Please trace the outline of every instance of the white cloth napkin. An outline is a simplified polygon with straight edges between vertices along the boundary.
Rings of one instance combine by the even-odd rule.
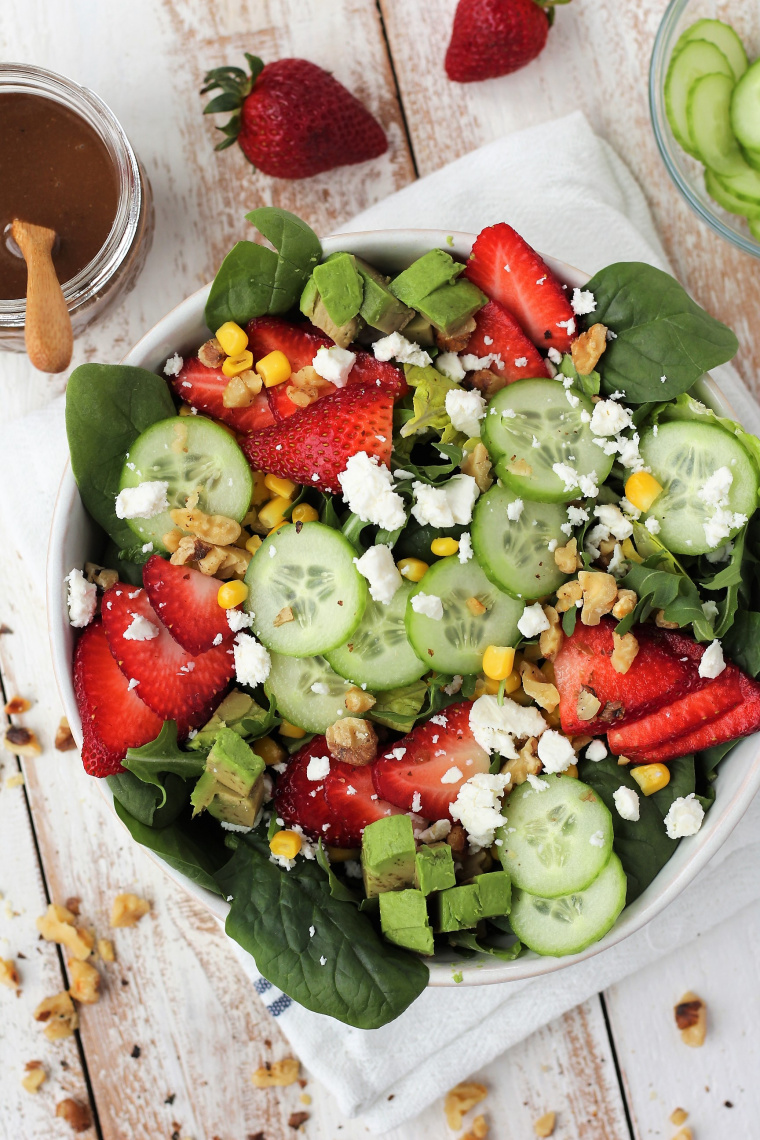
[[[662,915],[622,944],[580,964],[538,979],[472,988],[427,990],[402,1017],[380,1031],[355,1030],[297,1006],[257,974],[252,959],[235,948],[254,986],[310,1071],[333,1092],[346,1115],[362,1115],[371,1130],[380,1133],[410,1118],[454,1084],[571,1007],[728,918],[760,896],[760,842],[754,842],[760,823],[760,804],[756,803],[705,872]],[[488,224],[506,219],[537,248],[591,273],[615,260],[641,260],[668,267],[643,195],[627,168],[606,143],[595,136],[582,114],[577,114],[505,137],[455,162],[367,210],[343,228],[343,232],[390,227],[435,227],[477,232]],[[38,535],[46,533],[65,453],[62,400],[55,400],[48,408],[0,428],[0,470],[4,494],[0,502],[0,529],[25,562],[44,596],[44,570],[39,557]],[[744,425],[760,431],[760,410],[730,365],[713,373]],[[45,439],[48,461],[44,470],[28,464],[28,454],[39,453],[39,440]]]

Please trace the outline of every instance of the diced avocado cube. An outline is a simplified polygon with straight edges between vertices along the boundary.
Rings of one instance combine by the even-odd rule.
[[[405,305],[393,295],[388,287],[389,279],[373,267],[359,258],[355,258],[355,264],[363,285],[363,297],[360,314],[367,325],[387,334],[403,329],[415,316],[414,310]]]
[[[431,323],[424,317],[416,313],[412,319],[404,328],[404,336],[409,340],[423,347],[432,347],[435,343],[435,332]]]
[[[362,280],[358,273],[353,256],[347,253],[338,253],[314,268],[312,277],[328,315],[337,326],[342,326],[357,316],[362,305],[363,295]]]
[[[399,300],[416,309],[420,309],[420,303],[423,299],[443,285],[453,282],[463,271],[466,266],[455,261],[450,255],[439,249],[433,249],[415,261],[390,283],[390,290]]]
[[[434,950],[433,933],[429,923],[425,897],[420,890],[409,889],[399,891],[382,893],[379,898],[381,929],[388,940],[398,945],[423,954],[432,954]]]
[[[358,314],[339,327],[330,317],[325,306],[313,277],[307,281],[300,300],[300,310],[311,322],[314,326],[323,332],[341,347],[346,348],[356,339],[361,325],[361,321]]]
[[[361,858],[364,880],[365,892],[368,897],[412,886],[414,880],[415,862],[415,844],[411,819],[407,815],[398,814],[380,819],[366,826],[363,833]]]
[[[460,327],[477,311],[487,303],[487,298],[477,287],[467,280],[462,280],[443,285],[422,299],[416,306],[421,314],[425,317],[440,331],[446,335],[451,335]]]
[[[473,882],[478,891],[483,917],[495,917],[509,914],[511,907],[511,879],[508,873],[504,871],[492,871],[474,877]]]
[[[193,808],[193,816],[198,814],[209,806],[212,801],[214,796],[221,786],[212,772],[205,770],[196,783],[190,797],[190,802]]]
[[[224,728],[219,731],[215,742],[206,760],[206,770],[214,775],[219,783],[238,796],[248,796],[258,778],[262,775],[265,767],[264,760],[259,756],[231,729]]]
[[[219,785],[211,802],[208,806],[209,814],[218,820],[238,826],[253,827],[262,804],[265,792],[265,781],[259,779],[248,796],[239,796]]]
[[[447,844],[444,843],[432,846],[423,846],[416,854],[415,883],[425,896],[455,886],[456,882],[452,852],[451,847]]]
[[[435,896],[438,904],[438,918],[437,929],[443,932],[450,932],[474,927],[483,916],[478,888],[475,884],[468,884],[449,888]]]
[[[245,720],[264,723],[266,712],[255,700],[241,690],[233,689],[218,707],[208,722],[189,743],[188,747],[193,750],[203,750],[213,745],[220,729],[227,727],[241,735],[245,734],[245,729],[241,722]]]

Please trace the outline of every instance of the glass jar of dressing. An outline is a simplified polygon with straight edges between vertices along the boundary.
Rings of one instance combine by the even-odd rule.
[[[121,295],[133,286],[150,247],[154,222],[150,186],[124,131],[107,105],[90,91],[61,76],[37,67],[19,64],[0,64],[0,348],[24,352],[26,268],[7,232],[14,217],[54,229],[57,235],[52,257],[72,321],[74,337],[95,320]]]

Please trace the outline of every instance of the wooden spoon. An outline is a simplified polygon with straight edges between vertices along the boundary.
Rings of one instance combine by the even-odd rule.
[[[11,235],[24,256],[28,274],[26,308],[25,339],[27,354],[34,367],[43,372],[56,373],[64,371],[70,363],[73,349],[73,336],[70,315],[52,260],[52,250],[56,235],[55,230],[14,219],[11,228]]]

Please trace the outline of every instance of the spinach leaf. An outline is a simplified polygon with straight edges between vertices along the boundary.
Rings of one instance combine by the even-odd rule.
[[[141,823],[149,827],[162,828],[174,822],[188,801],[190,793],[190,785],[181,778],[167,773],[165,780],[146,783],[130,772],[126,771],[107,777],[107,782],[116,800],[133,816]]]
[[[106,568],[115,569],[119,575],[120,582],[132,585],[142,586],[142,565],[121,558],[122,553],[114,542],[109,539],[100,560]]]
[[[670,781],[666,786],[649,797],[661,813],[664,819],[672,804],[677,798],[685,797],[696,790],[696,774],[694,753],[673,759],[666,764],[670,772]]]
[[[428,686],[424,680],[419,680],[408,685],[376,693],[376,703],[368,714],[371,719],[396,731],[404,733],[411,731],[419,715],[428,692]]]
[[[363,901],[341,881],[332,869],[321,839],[320,839],[317,846],[316,859],[318,864],[327,876],[330,889],[331,896],[336,899],[358,905]]]
[[[66,395],[66,427],[73,473],[86,509],[110,536],[118,548],[129,548],[135,544],[135,534],[124,520],[118,519],[115,513],[115,498],[118,493],[121,473],[128,450],[140,434],[155,422],[175,415],[175,409],[166,381],[152,372],[131,366],[88,363],[76,368],[69,379]]]
[[[268,313],[274,314],[285,313],[297,303],[308,278],[321,256],[321,244],[312,230],[293,213],[274,207],[262,207],[247,214],[246,218],[275,246],[278,252],[250,241],[239,241],[226,256],[215,277],[205,309],[205,319],[209,329],[214,330],[228,320],[244,325],[253,318]]]
[[[760,611],[739,611],[732,625],[723,638],[723,646],[725,653],[734,663],[751,676],[757,678],[760,673]]]
[[[738,741],[735,739],[701,751],[696,754],[696,767],[701,777],[706,780],[714,779],[718,765]]]
[[[291,871],[284,871],[270,861],[268,848],[260,837],[244,834],[231,860],[216,875],[224,896],[234,896],[225,931],[254,957],[259,971],[272,983],[306,1008],[363,1029],[377,1028],[393,1020],[425,989],[429,971],[417,956],[382,941],[371,919],[349,902],[332,897],[327,874],[315,863],[299,859]]]
[[[163,798],[158,806],[162,807],[167,800],[163,782],[159,779],[159,773],[173,773],[185,779],[198,778],[205,769],[205,757],[197,753],[189,753],[182,750],[177,743],[177,723],[173,721],[165,721],[157,738],[141,747],[128,749],[123,765],[140,780],[147,784],[154,785],[163,792]]]
[[[627,402],[638,404],[656,400],[668,400],[686,391],[708,370],[731,359],[738,350],[738,342],[733,332],[694,302],[679,283],[667,273],[643,263],[624,262],[613,264],[599,271],[585,286],[594,294],[597,304],[591,321],[603,323],[616,334],[598,364],[605,392],[621,390]]]
[[[228,852],[220,838],[221,831],[213,820],[210,826],[203,826],[207,822],[200,819],[192,824],[183,824],[177,821],[168,826],[157,828],[147,826],[131,814],[116,798],[114,804],[116,812],[129,831],[133,839],[153,851],[172,867],[200,885],[217,894],[221,893],[214,876],[222,868],[228,857]]]

